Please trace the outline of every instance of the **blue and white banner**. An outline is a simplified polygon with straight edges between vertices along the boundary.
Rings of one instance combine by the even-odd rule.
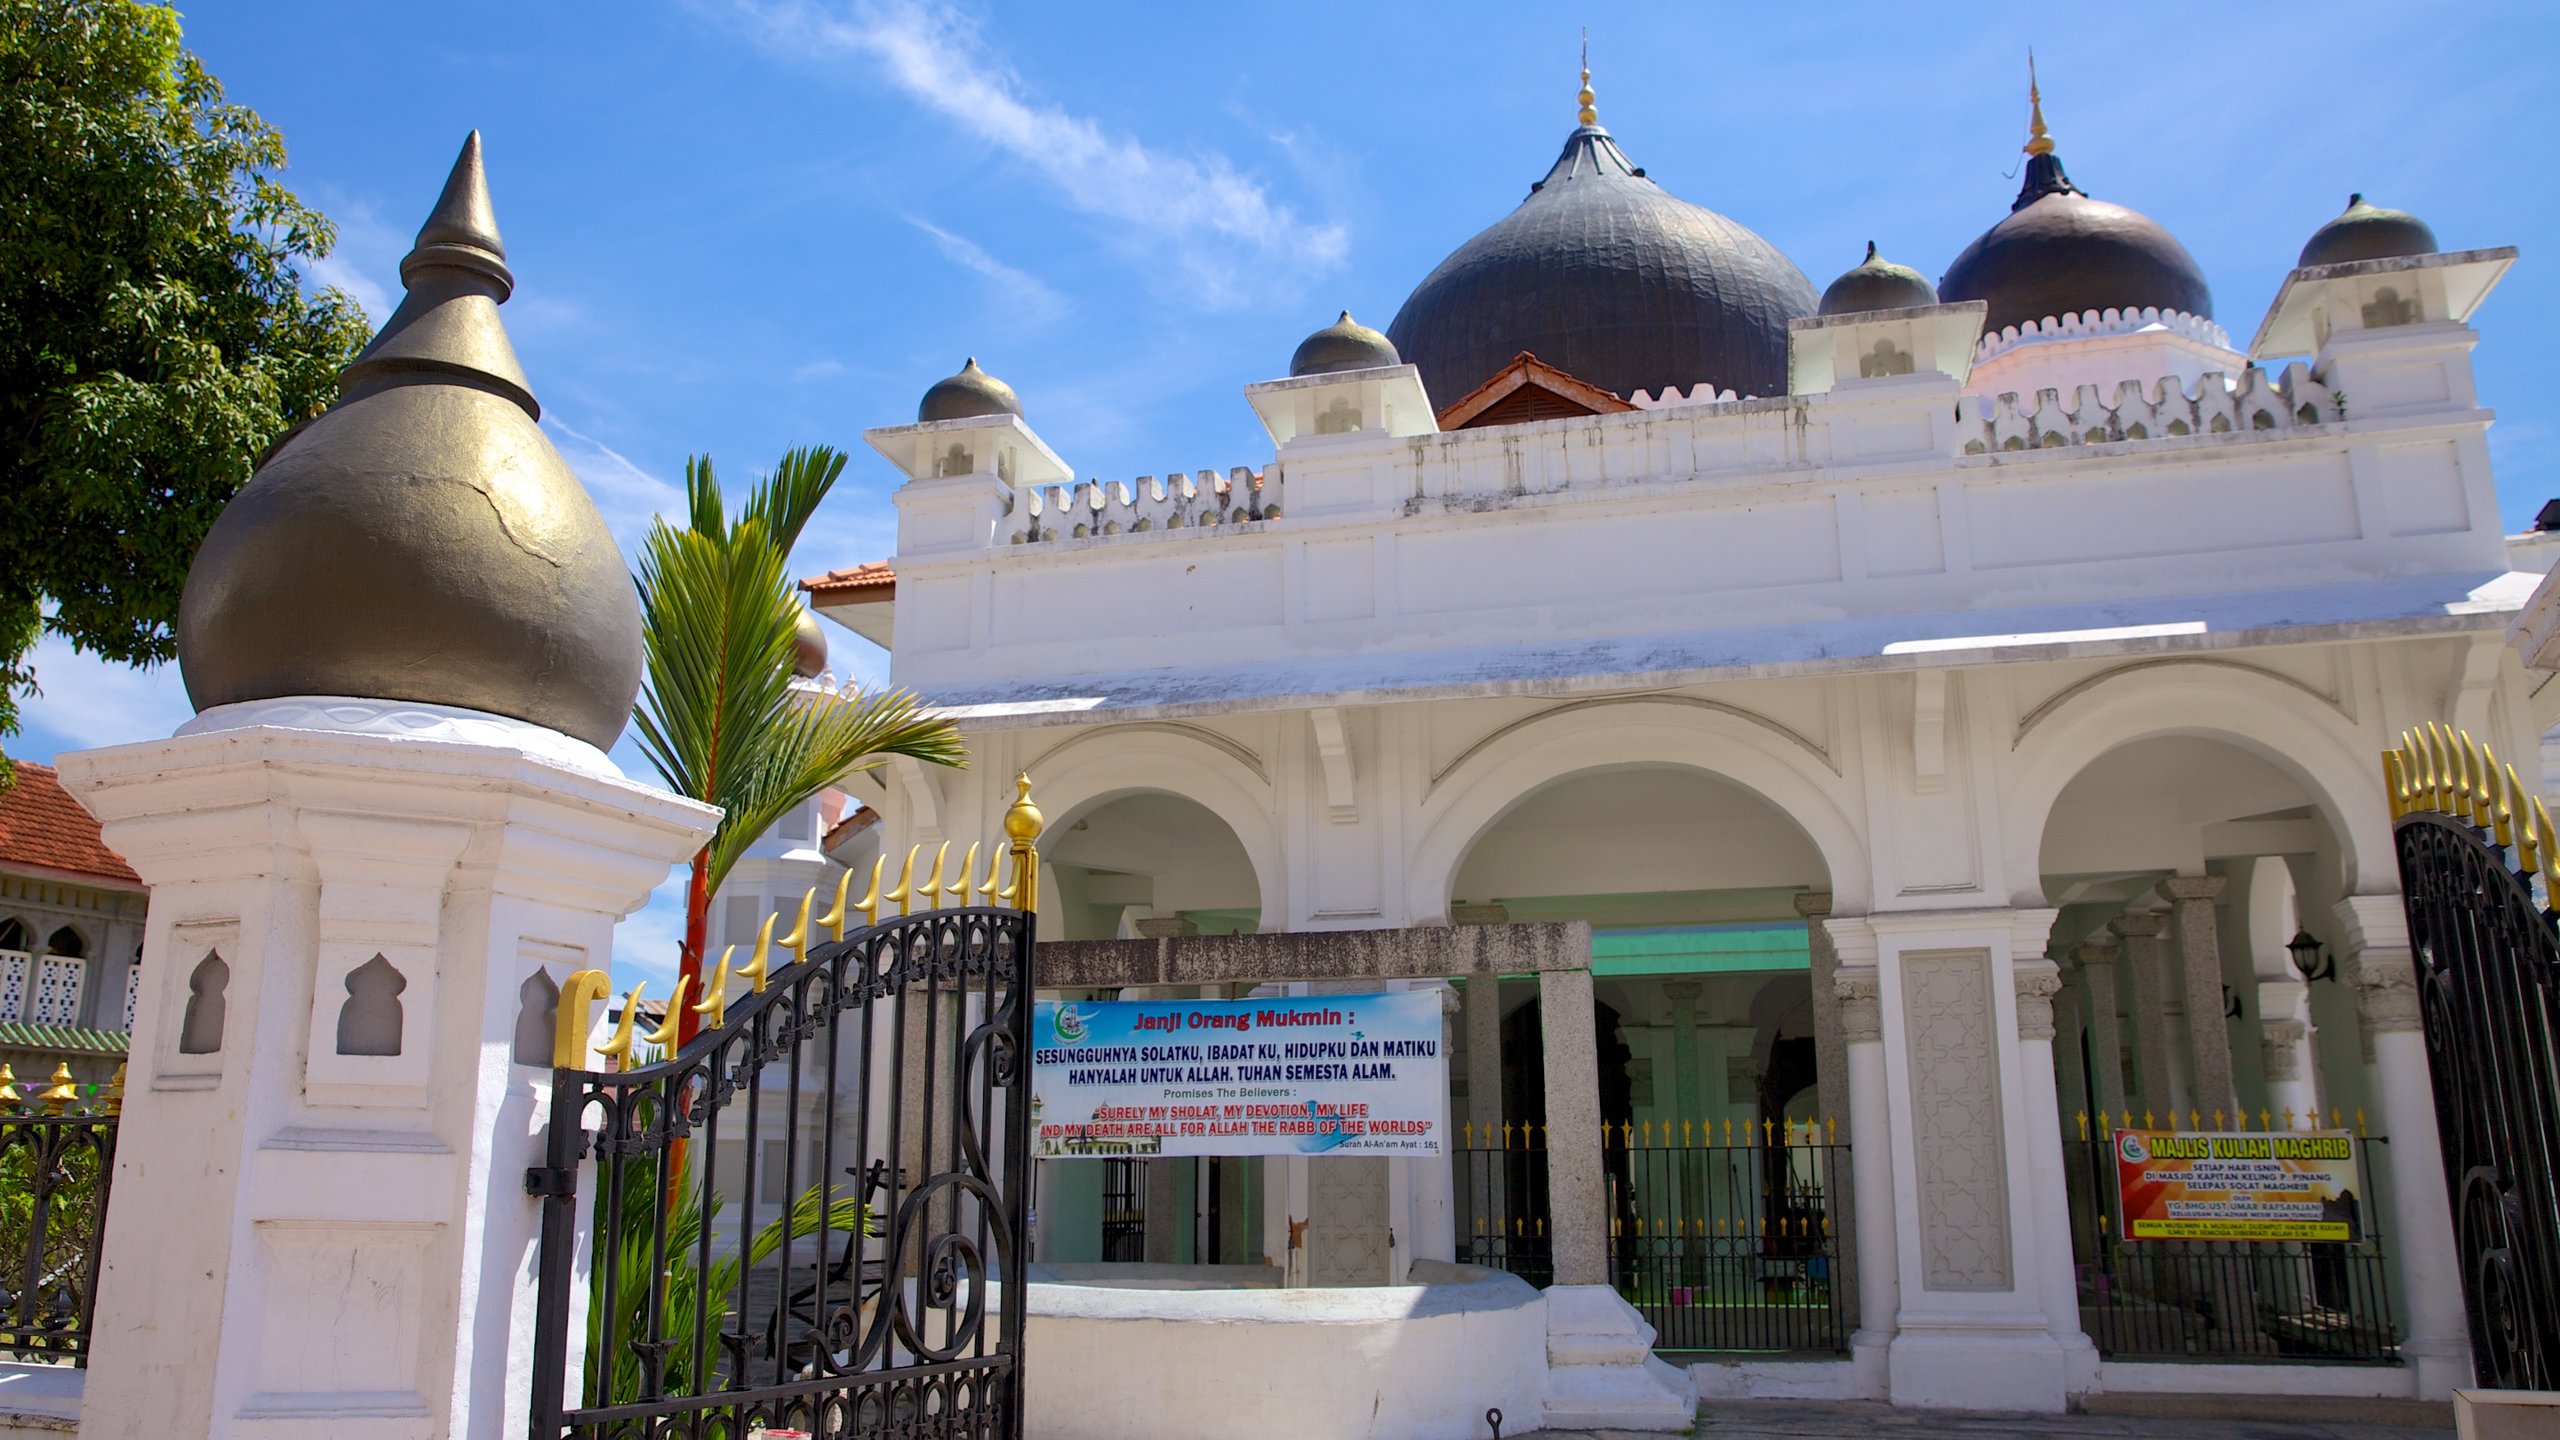
[[[1231,1001],[1040,1002],[1035,1011],[1032,1119],[1035,1155],[1046,1158],[1229,1155],[1438,1155],[1448,1092],[1441,995],[1435,991]]]

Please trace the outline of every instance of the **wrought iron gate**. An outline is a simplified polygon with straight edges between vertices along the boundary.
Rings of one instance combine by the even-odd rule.
[[[532,1404],[533,1436],[745,1440],[769,1428],[843,1440],[1017,1440],[1029,1160],[1029,1029],[1037,814],[1024,801],[1009,815],[1015,884],[997,893],[991,872],[979,895],[1018,896],[1023,908],[931,909],[846,933],[765,976],[766,943],[734,978],[725,961],[701,1007],[707,1028],[667,1059],[610,1074],[565,1067],[555,1071],[546,1166],[526,1178],[544,1198]],[[911,887],[914,855],[890,900],[967,896],[969,863],[945,886],[939,856],[928,879]],[[575,977],[562,999],[564,1033],[582,1022],[590,996]],[[636,991],[607,1050],[628,1059],[637,1018]],[[807,899],[796,931],[771,943],[799,953],[813,930]],[[581,1158],[594,1157],[592,1196],[578,1194]],[[678,1033],[671,1017],[645,1039],[664,1044]],[[835,912],[815,924],[840,923],[848,910],[840,887]],[[870,898],[851,910],[877,913],[878,871]],[[580,1254],[593,1257],[590,1280],[575,1274]],[[727,1004],[731,979],[754,990]]]
[[[2384,757],[2447,1181],[2459,1246],[2476,1374],[2485,1387],[2547,1389],[2560,1380],[2560,1090],[2560,939],[2556,939],[2552,868],[2560,849],[2543,802],[2470,737],[2430,725]]]

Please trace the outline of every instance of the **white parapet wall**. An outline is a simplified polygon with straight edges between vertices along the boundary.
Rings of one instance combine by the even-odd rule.
[[[1169,1289],[1100,1283],[1043,1283],[1034,1269],[1025,1346],[1027,1440],[1330,1440],[1485,1440],[1488,1409],[1502,1410],[1504,1433],[1518,1435],[1541,1428],[1549,1322],[1541,1294],[1516,1277],[1471,1267],[1429,1266],[1418,1270],[1448,1283],[1352,1288]]]

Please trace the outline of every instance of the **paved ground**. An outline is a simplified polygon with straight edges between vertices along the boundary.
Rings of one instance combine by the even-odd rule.
[[[1710,1401],[1693,1433],[1700,1440],[1862,1440],[1871,1436],[1958,1440],[2447,1440],[2453,1433],[2450,1407],[2368,1402],[2288,1402],[2288,1409],[2301,1418],[2279,1420],[2230,1414],[2228,1405],[2154,1406],[2176,1414],[1991,1415],[1898,1411],[1882,1404],[1857,1402]],[[1506,1435],[1504,1440],[1661,1440],[1657,1437],[1612,1431],[1546,1431],[1527,1436]],[[2380,1423],[2359,1423],[2340,1416],[2366,1415]]]

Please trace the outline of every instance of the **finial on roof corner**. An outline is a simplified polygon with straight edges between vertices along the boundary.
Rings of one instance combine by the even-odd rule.
[[[2023,148],[2024,153],[2031,155],[2050,155],[2056,148],[2041,112],[2040,89],[2037,80],[2033,52],[2030,48],[2030,98],[2031,104],[2030,139]]]
[[[1582,31],[1581,64],[1581,81],[1578,97],[1578,120],[1581,125],[1588,126],[1596,125],[1595,95],[1590,84],[1591,74],[1588,61],[1588,30],[1585,26]]]

